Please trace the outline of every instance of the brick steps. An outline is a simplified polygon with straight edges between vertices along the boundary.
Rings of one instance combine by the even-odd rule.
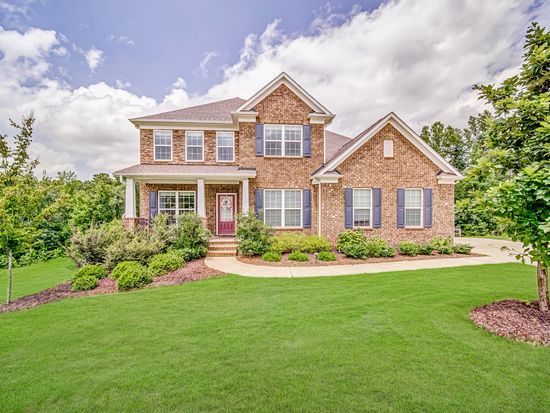
[[[218,237],[210,239],[209,248],[207,256],[212,257],[228,257],[237,255],[237,250],[238,244],[237,240],[233,237]]]

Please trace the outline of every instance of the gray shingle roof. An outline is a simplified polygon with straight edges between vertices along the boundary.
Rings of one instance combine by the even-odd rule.
[[[352,139],[345,136],[331,131],[325,130],[326,146],[326,156],[327,160],[331,159],[334,155],[340,148],[348,143]]]
[[[117,171],[113,174],[120,176],[160,175],[189,176],[213,175],[234,176],[255,176],[255,169],[251,168],[241,168],[237,166],[223,165],[186,165],[164,164],[138,164]]]

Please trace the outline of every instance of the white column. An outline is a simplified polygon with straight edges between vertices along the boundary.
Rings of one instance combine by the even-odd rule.
[[[205,203],[205,187],[204,180],[202,179],[197,179],[197,211],[198,215],[202,218],[206,218]]]
[[[136,216],[135,211],[135,186],[134,179],[130,178],[126,178],[125,204],[125,218],[133,218]]]
[[[244,215],[248,214],[249,210],[249,182],[248,178],[242,180],[242,215]]]

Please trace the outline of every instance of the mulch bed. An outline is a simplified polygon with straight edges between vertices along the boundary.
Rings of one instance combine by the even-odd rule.
[[[0,304],[0,313],[20,310],[30,308],[71,297],[76,297],[118,293],[116,286],[116,281],[110,278],[100,279],[98,287],[93,290],[78,292],[71,292],[71,282],[66,282],[37,293],[27,296],[19,298],[9,304]],[[155,277],[152,283],[146,286],[146,288],[151,288],[169,285],[175,285],[204,279],[215,276],[223,275],[224,273],[206,266],[203,259],[192,261],[187,263],[185,267],[159,277]]]
[[[252,257],[238,256],[237,259],[244,263],[255,265],[278,266],[290,266],[294,267],[309,266],[321,266],[342,265],[391,262],[406,261],[412,261],[438,259],[449,258],[457,258],[480,257],[485,255],[473,253],[468,255],[455,253],[447,255],[436,253],[429,255],[425,255],[409,256],[398,254],[394,257],[388,258],[379,258],[355,259],[347,257],[343,254],[336,252],[336,261],[316,261],[316,254],[307,254],[309,257],[309,262],[300,262],[288,260],[288,254],[283,254],[282,258],[280,262],[270,262],[264,261],[261,257],[257,256]]]
[[[474,323],[497,335],[504,337],[526,342],[530,342],[550,346],[550,312],[540,312],[537,301],[523,302],[515,300],[503,300],[476,308],[471,311],[470,316]]]

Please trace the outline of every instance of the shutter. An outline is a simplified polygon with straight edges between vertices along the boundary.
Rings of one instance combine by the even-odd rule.
[[[148,195],[149,197],[149,219],[153,221],[154,217],[158,214],[158,192],[156,191],[150,191]]]
[[[303,192],[303,228],[311,228],[311,190],[309,189],[304,189]]]
[[[264,133],[264,125],[262,124],[256,124],[255,129],[255,144],[256,156],[263,156],[264,150],[264,139],[263,141]]]
[[[345,188],[344,191],[345,213],[345,229],[349,229],[353,228],[353,189],[351,188]]]
[[[432,189],[426,187],[423,191],[423,215],[424,227],[427,228],[431,228],[432,226]]]
[[[405,190],[403,189],[397,189],[397,227],[400,228],[404,228],[405,226]]]
[[[373,191],[373,228],[380,228],[381,226],[381,189],[379,188],[375,188],[371,191]]]
[[[311,126],[309,125],[303,125],[303,156],[306,157],[311,157]]]
[[[261,219],[264,217],[260,217],[260,211],[263,210],[263,190],[261,189],[256,189],[255,192],[255,212],[257,217]]]

